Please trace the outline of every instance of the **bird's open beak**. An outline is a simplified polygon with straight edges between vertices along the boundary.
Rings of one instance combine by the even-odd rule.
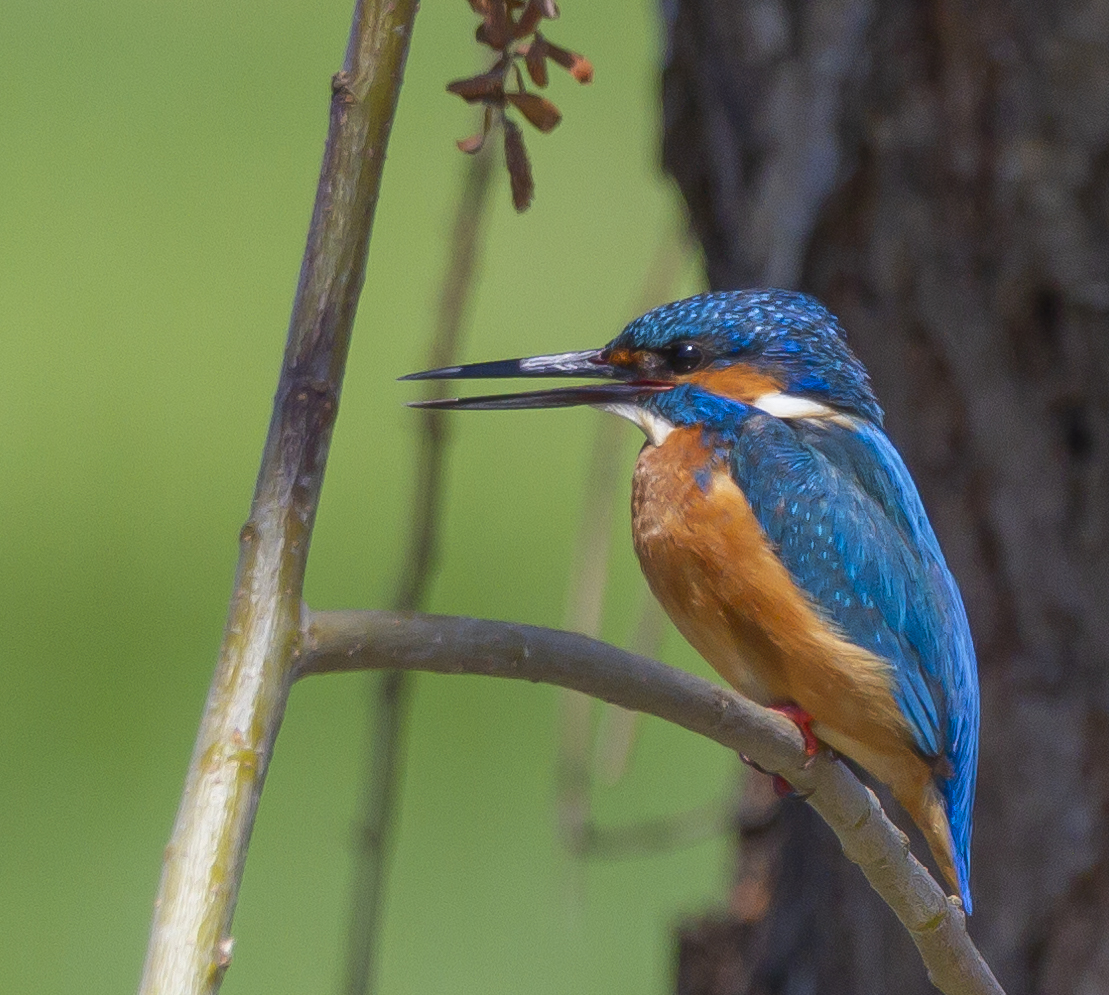
[[[618,368],[609,363],[601,350],[585,351],[449,367],[402,376],[399,380],[466,379],[522,377],[582,377],[607,379],[615,382],[599,385],[588,385],[506,394],[409,402],[410,407],[456,410],[500,410],[538,408],[554,408],[587,405],[602,406],[633,401],[645,394],[668,389],[674,385],[657,381],[635,380],[633,371]]]

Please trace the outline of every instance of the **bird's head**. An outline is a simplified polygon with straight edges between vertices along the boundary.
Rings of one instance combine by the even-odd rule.
[[[777,290],[710,292],[659,307],[636,319],[603,349],[444,368],[410,375],[401,379],[458,379],[516,377],[585,377],[606,379],[609,383],[511,394],[417,402],[417,406],[471,410],[561,407],[587,404],[615,412],[635,422],[656,442],[674,425],[702,423],[711,418],[713,406],[738,401],[782,417],[805,417],[838,414],[866,419],[880,425],[883,414],[871,390],[865,369],[849,350],[836,319],[818,302],[806,294]]]

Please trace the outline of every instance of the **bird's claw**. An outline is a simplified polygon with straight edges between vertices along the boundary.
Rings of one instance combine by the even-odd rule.
[[[811,760],[819,751],[821,745],[811,728],[813,717],[805,710],[794,704],[771,705],[771,710],[778,712],[791,720],[798,728],[803,738],[806,757]],[[781,798],[807,798],[807,793],[798,791],[788,780],[781,775],[764,769],[745,755],[740,754],[741,759],[750,766],[771,778],[775,794]]]
[[[765,769],[745,754],[740,753],[739,756],[743,763],[752,768],[760,773],[772,778],[779,776]]]
[[[803,738],[806,756],[811,758],[817,754],[820,748],[820,743],[813,732],[811,726],[814,717],[799,706],[793,704],[771,705],[771,710],[776,711],[792,721],[798,728]]]
[[[808,797],[809,792],[803,792],[794,787],[786,778],[779,774],[766,770],[747,756],[743,754],[739,754],[741,760],[758,772],[770,778],[773,789],[777,797],[785,799],[790,798],[803,799]]]

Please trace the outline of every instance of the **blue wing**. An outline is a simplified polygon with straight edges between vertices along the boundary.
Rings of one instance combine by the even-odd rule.
[[[923,755],[947,759],[952,776],[938,778],[952,831],[957,869],[969,912],[969,852],[978,750],[978,690],[974,652],[963,604],[906,466],[882,431],[868,422],[785,421],[748,408],[730,450],[730,470],[793,578],[853,642],[890,661],[896,678],[896,696]]]

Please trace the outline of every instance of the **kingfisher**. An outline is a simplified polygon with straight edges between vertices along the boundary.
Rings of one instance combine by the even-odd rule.
[[[454,410],[527,409],[587,405],[627,418],[646,434],[631,483],[634,548],[650,588],[685,639],[741,694],[788,714],[800,725],[811,754],[821,742],[854,761],[885,785],[921,831],[945,879],[972,912],[969,871],[978,746],[979,698],[975,654],[963,601],[903,460],[883,431],[883,415],[863,364],[850,352],[837,319],[812,296],[782,289],[708,292],[656,308],[631,322],[604,348],[443,368],[409,375],[405,380],[528,377],[601,378],[605,383],[487,396],[415,402],[415,406]]]

